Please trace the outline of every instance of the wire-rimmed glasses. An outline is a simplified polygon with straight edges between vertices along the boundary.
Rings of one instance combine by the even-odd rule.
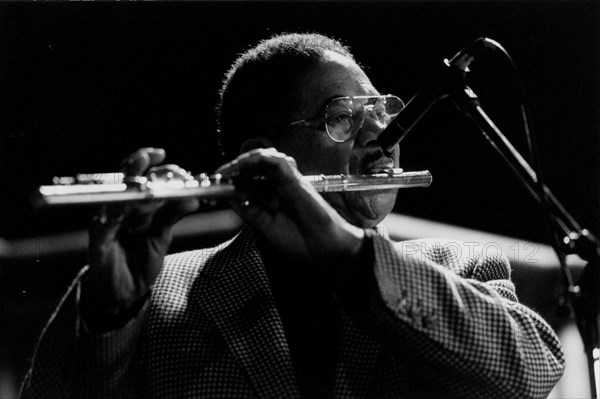
[[[403,109],[404,104],[398,96],[389,95],[365,96],[350,96],[334,98],[325,107],[324,114],[290,123],[287,127],[299,126],[317,129],[323,129],[322,123],[324,122],[326,132],[331,139],[337,142],[344,142],[353,138],[363,125],[367,114],[374,118],[377,123],[381,125],[381,130],[385,129]]]

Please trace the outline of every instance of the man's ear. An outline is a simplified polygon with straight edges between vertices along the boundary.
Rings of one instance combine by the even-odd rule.
[[[261,148],[267,148],[274,147],[274,143],[271,139],[267,137],[262,136],[260,137],[256,137],[249,139],[242,143],[240,147],[240,154],[247,152],[254,149]]]

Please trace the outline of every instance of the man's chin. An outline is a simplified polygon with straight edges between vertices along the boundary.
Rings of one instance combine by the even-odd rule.
[[[390,213],[394,206],[398,189],[392,190],[366,192],[366,191],[335,193],[330,193],[324,194],[324,197],[345,220],[358,227],[365,228],[371,228],[377,225]]]

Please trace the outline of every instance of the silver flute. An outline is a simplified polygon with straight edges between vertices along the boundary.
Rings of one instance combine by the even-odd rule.
[[[71,205],[99,205],[115,203],[138,202],[152,200],[168,200],[195,197],[208,204],[220,199],[243,198],[260,194],[263,188],[268,189],[260,177],[248,180],[234,177],[225,178],[219,174],[210,175],[204,174],[193,176],[189,173],[183,176],[176,176],[170,172],[163,176],[152,174],[145,176],[126,176],[120,173],[79,174],[73,177],[54,177],[52,185],[43,185],[34,193],[33,204],[37,207],[45,207]],[[433,180],[429,170],[406,172],[398,168],[394,168],[363,175],[316,175],[302,176],[301,179],[307,181],[319,192],[336,192],[397,189],[429,186]]]

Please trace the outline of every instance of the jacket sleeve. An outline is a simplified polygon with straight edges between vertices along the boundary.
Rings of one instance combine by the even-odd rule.
[[[535,398],[546,397],[564,371],[564,361],[561,345],[551,327],[537,314],[517,301],[514,286],[510,280],[510,264],[502,253],[489,254],[475,253],[473,249],[453,242],[439,243],[414,242],[394,243],[382,237],[373,236],[373,267],[376,288],[369,305],[353,318],[401,356],[409,357],[427,372],[433,383],[449,392],[461,392],[460,397]]]
[[[46,326],[36,347],[31,367],[21,387],[21,398],[76,398],[80,397],[95,398],[143,397],[143,393],[137,391],[142,385],[138,382],[142,375],[140,342],[148,306],[143,307],[139,314],[120,329],[101,334],[92,334],[86,331],[84,324],[80,318],[78,308],[81,280],[87,270],[87,266],[78,274]]]

